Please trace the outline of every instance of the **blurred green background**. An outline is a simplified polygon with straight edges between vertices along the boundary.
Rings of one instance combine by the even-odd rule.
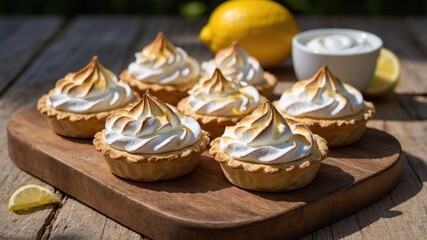
[[[0,0],[0,14],[59,14],[69,16],[73,16],[79,14],[139,14],[143,15],[152,14],[164,14],[181,15],[187,17],[197,17],[210,14],[223,0],[207,0],[203,1],[185,0],[78,0]],[[328,15],[336,14],[370,15],[426,15],[427,9],[427,0],[360,0],[356,1],[334,0],[282,0],[277,2],[281,3],[295,14]]]

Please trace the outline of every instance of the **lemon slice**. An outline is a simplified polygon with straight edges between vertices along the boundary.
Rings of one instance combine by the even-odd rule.
[[[383,96],[393,91],[397,84],[400,78],[400,63],[398,57],[390,50],[382,47],[377,63],[376,68],[373,79],[369,85],[367,90],[363,93],[369,97],[378,97]]]
[[[8,211],[13,211],[27,209],[40,206],[47,204],[59,202],[59,197],[50,190],[45,187],[33,184],[29,184],[20,187],[12,194],[9,200],[8,207]]]

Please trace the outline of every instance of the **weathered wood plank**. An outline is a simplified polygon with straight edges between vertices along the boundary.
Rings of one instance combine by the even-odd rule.
[[[331,234],[333,239],[352,239],[350,240],[358,239],[362,239],[364,238],[360,230],[360,226],[356,214],[353,215],[348,217],[338,222],[331,225],[332,232]],[[331,238],[331,236],[328,237]]]
[[[61,24],[63,19],[52,17],[44,18],[0,17],[0,95],[5,89],[19,74],[44,45],[47,41],[53,37]],[[7,151],[6,137],[5,137],[7,121],[6,117],[11,115],[11,109],[7,106],[0,105],[0,131],[1,135],[0,140],[0,202],[4,205],[0,209],[0,228],[0,238],[6,239],[17,238],[25,239],[36,238],[42,234],[40,230],[44,228],[54,212],[54,206],[49,206],[40,208],[23,215],[19,215],[7,212],[6,206],[9,197],[15,189],[22,185],[30,183],[34,183],[50,187],[39,180],[19,170],[10,162]]]
[[[16,17],[8,18],[2,17],[0,21],[0,93],[11,83],[28,64],[52,36],[54,36],[63,22],[61,18],[57,17],[28,18]]]
[[[5,128],[10,117],[14,112],[25,107],[34,106],[39,96],[46,92],[53,86],[57,79],[69,72],[77,70],[86,65],[93,55],[98,54],[103,64],[117,73],[122,68],[128,46],[134,37],[138,29],[138,21],[130,18],[101,18],[83,17],[71,23],[69,27],[43,52],[34,60],[32,64],[14,83],[0,99],[0,133],[5,134]],[[9,238],[35,238],[43,234],[46,236],[45,228],[49,229],[53,223],[49,219],[51,208],[47,208],[34,214],[21,216],[10,213],[5,213],[5,208],[0,208],[0,214],[8,217],[0,219],[1,234]],[[1,202],[7,202],[7,198],[14,189],[23,184],[33,182],[39,184],[43,183],[16,168],[9,159],[6,149],[5,136],[0,141],[0,157],[0,182]],[[112,233],[118,231],[124,234],[133,232],[119,225],[109,224],[105,226],[104,231]],[[68,217],[75,220],[71,225],[78,224],[80,215],[71,211]],[[81,231],[80,234],[85,238],[89,238],[93,235],[93,231]],[[53,238],[57,235],[56,230],[49,233]],[[96,213],[105,223],[106,217]],[[57,218],[63,218],[59,210]],[[58,229],[62,229],[62,225],[57,222]],[[64,208],[68,209],[66,200]],[[94,220],[89,217],[88,221]]]
[[[44,235],[42,239],[100,239],[98,240],[117,239],[139,240],[143,238],[138,234],[133,232],[96,211],[82,204],[71,198],[66,197],[64,206],[58,210],[57,216],[54,221],[50,235]]]

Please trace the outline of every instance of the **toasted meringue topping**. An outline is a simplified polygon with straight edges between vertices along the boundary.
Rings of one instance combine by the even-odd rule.
[[[219,68],[226,78],[230,80],[235,80],[239,81],[253,85],[257,85],[263,83],[263,76],[264,72],[258,61],[254,58],[249,55],[237,42],[233,42],[231,46],[227,48],[220,50],[215,56],[215,58],[207,62],[202,62],[202,69],[206,74],[210,76],[214,72],[216,68]]]
[[[224,77],[219,69],[216,69],[211,78],[203,80],[194,86],[190,91],[190,96],[188,100],[188,104],[193,112],[204,115],[225,116],[240,116],[248,114],[260,104],[260,96],[256,88],[249,86],[243,86],[239,81],[229,81]]]
[[[220,139],[220,148],[228,155],[238,160],[256,163],[269,164],[278,164],[290,162],[306,157],[312,153],[317,145],[316,139],[309,129],[304,125],[299,123],[289,124],[284,119],[271,103],[267,101],[235,125],[236,126],[227,127],[223,135]]]
[[[278,107],[281,111],[289,115],[297,117],[307,117],[321,119],[332,119],[354,115],[364,109],[364,102],[362,94],[356,89],[350,85],[341,82],[337,77],[332,74],[326,66],[323,66],[311,79],[300,81],[294,84],[292,88],[286,90],[281,96]]]
[[[128,107],[108,117],[106,123],[105,142],[112,147],[121,150],[131,153],[163,153],[182,149],[191,145],[200,139],[201,135],[201,129],[197,121],[192,118],[183,115],[174,107],[159,100],[151,95],[147,92],[137,104],[132,107]]]
[[[112,72],[101,65],[96,55],[87,66],[77,72],[68,74],[57,82],[55,88],[50,91],[48,95],[48,99],[47,103],[54,108],[59,110],[76,113],[90,113],[106,111],[122,107],[129,103],[134,98],[131,88],[126,84],[118,81],[116,76]]]
[[[136,60],[129,65],[128,72],[138,80],[148,83],[166,85],[181,85],[196,81],[198,79],[200,72],[200,67],[198,62],[194,59],[188,56],[186,52],[182,49],[173,45],[165,38],[164,34],[160,32],[154,41],[143,49],[141,52],[135,54]]]

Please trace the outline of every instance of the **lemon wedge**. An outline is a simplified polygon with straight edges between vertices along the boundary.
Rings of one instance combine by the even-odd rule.
[[[13,211],[27,209],[40,206],[47,204],[59,202],[60,200],[57,195],[52,192],[52,191],[45,187],[33,184],[29,184],[20,187],[12,194],[9,200],[8,207],[8,211]]]
[[[397,85],[399,81],[400,77],[400,63],[398,58],[395,53],[388,49],[382,48],[380,52],[379,59],[378,57],[376,68],[373,79],[369,85],[367,90],[363,92],[365,96],[372,97],[380,97],[392,92]]]

